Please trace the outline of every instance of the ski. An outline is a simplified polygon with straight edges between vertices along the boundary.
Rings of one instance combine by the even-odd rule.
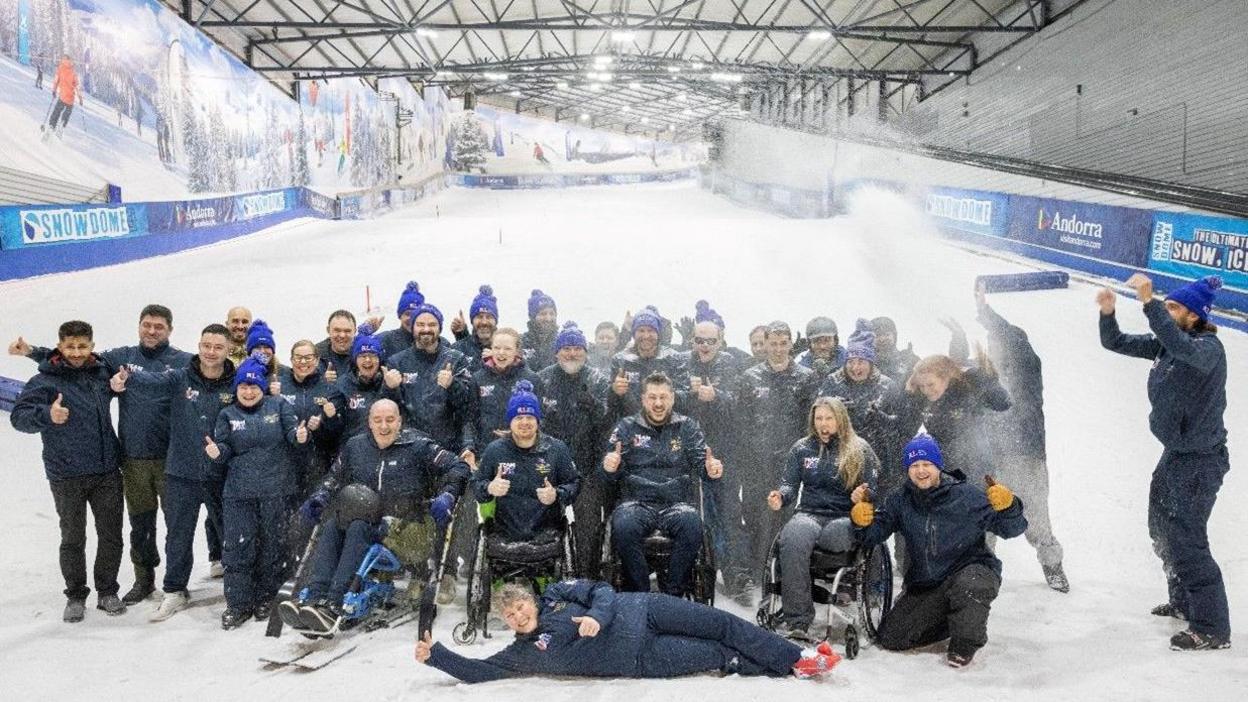
[[[398,627],[415,620],[418,613],[406,607],[397,612],[365,622],[346,631],[334,631],[334,637],[319,637],[314,640],[289,644],[284,651],[259,657],[266,669],[292,668],[308,671],[319,670],[351,653],[381,630]],[[306,636],[316,636],[313,631],[306,629],[297,629],[299,633]],[[356,629],[360,630],[358,634],[351,633]]]
[[[289,665],[304,671],[314,671],[319,670],[351,653],[357,649],[360,642],[349,643],[322,650],[311,652],[292,661]]]
[[[278,668],[288,666],[299,660],[329,647],[333,646],[332,641],[327,639],[308,641],[289,644],[282,651],[260,656],[259,660],[269,668]]]

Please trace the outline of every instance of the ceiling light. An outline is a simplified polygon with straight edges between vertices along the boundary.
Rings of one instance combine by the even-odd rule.
[[[580,116],[580,120],[583,121],[588,121],[590,117],[589,114],[585,113],[581,113]]]
[[[611,40],[615,42],[626,43],[634,41],[637,35],[633,32],[629,31],[616,30],[611,33]]]
[[[507,73],[491,72],[482,72],[482,75],[485,79],[493,81],[505,81],[509,77]]]
[[[697,70],[701,70],[705,65],[700,61],[693,61],[690,65],[692,69]]]
[[[631,112],[632,110],[631,106],[627,105],[626,105],[621,109],[625,112]]]
[[[640,121],[644,124],[648,124],[649,122],[649,118],[645,116],[643,116]]]
[[[422,27],[417,27],[416,32],[417,36],[428,38],[430,39],[438,37],[438,32]]]
[[[594,57],[593,62],[597,67],[601,68],[611,64],[614,58],[606,55]]]
[[[716,72],[711,74],[710,78],[714,81],[727,83],[732,82],[740,82],[744,79],[741,74]]]
[[[517,90],[510,91],[510,95],[514,97],[521,97],[521,92]]]
[[[629,83],[629,88],[634,90],[638,90],[642,87],[641,83],[635,81]]]
[[[681,102],[686,102],[688,99],[687,95],[683,93],[676,95],[676,99]]]
[[[669,66],[667,69],[669,73],[679,73],[681,69],[680,68],[679,66]]]
[[[569,87],[569,83],[565,81],[559,81],[556,83],[556,87],[561,90],[567,90]]]
[[[590,90],[594,92],[598,92],[602,91],[603,87],[600,83],[594,83],[589,86]]]
[[[831,32],[822,30],[810,31],[806,36],[806,40],[811,41],[826,41],[832,38]]]

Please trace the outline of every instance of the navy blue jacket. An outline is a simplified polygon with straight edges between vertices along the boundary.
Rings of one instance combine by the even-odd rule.
[[[401,326],[394,329],[376,333],[381,343],[384,360],[392,359],[401,352],[414,348],[414,335],[409,331]]]
[[[318,370],[305,377],[302,382],[296,380],[290,367],[281,367],[278,375],[281,385],[281,397],[290,404],[298,421],[306,421],[319,414],[321,419],[319,427],[310,433],[309,441],[305,444],[294,447],[292,456],[297,470],[301,476],[311,471],[318,481],[324,467],[328,466],[337,452],[344,425],[345,398],[335,383],[326,382],[322,373]],[[323,405],[333,402],[336,412],[332,419],[324,416]]]
[[[465,356],[454,349],[443,339],[439,339],[438,348],[431,354],[411,347],[390,358],[388,367],[402,372],[402,383],[399,388],[402,399],[402,406],[412,426],[431,436],[440,446],[460,453],[472,435],[474,419],[472,412],[475,391]],[[449,362],[452,366],[453,379],[449,388],[444,389],[436,383],[437,375]]]
[[[600,479],[596,467],[601,459],[601,440],[606,431],[606,401],[609,383],[604,375],[587,365],[574,375],[569,375],[557,363],[541,371],[538,375],[542,383],[542,432],[561,440],[570,447],[576,464],[583,479],[594,481]]]
[[[384,514],[401,518],[423,520],[427,512],[427,498],[434,493],[447,492],[457,497],[461,495],[469,472],[469,466],[454,454],[443,449],[426,436],[415,430],[404,429],[393,443],[382,450],[370,432],[355,435],[346,441],[323,487],[328,493],[353,482],[367,485],[381,496]]]
[[[1149,417],[1150,430],[1167,450],[1181,453],[1214,451],[1225,443],[1227,434],[1223,418],[1226,406],[1227,361],[1223,345],[1212,330],[1191,334],[1183,332],[1168,315],[1161,300],[1155,298],[1143,306],[1152,334],[1128,335],[1120,332],[1115,315],[1100,315],[1100,333],[1102,345],[1107,349],[1126,355],[1155,361],[1148,377],[1148,396],[1152,407]]]
[[[496,504],[494,519],[500,536],[507,541],[528,541],[541,531],[559,527],[564,508],[574,503],[580,488],[580,478],[568,447],[561,440],[539,433],[537,443],[529,449],[520,448],[509,438],[499,438],[486,447],[472,476],[472,488],[477,501],[483,503],[494,500]],[[488,494],[488,483],[500,475],[511,482],[508,494],[500,498]],[[536,490],[544,486],[545,479],[557,490],[556,503],[544,506],[536,496]]]
[[[613,358],[607,379],[610,384],[623,372],[629,380],[629,389],[625,395],[620,396],[609,390],[608,405],[613,421],[636,413],[641,410],[641,397],[642,383],[647,376],[655,372],[664,372],[673,382],[675,391],[680,393],[683,374],[681,354],[668,347],[660,346],[655,357],[644,359],[631,349],[619,352]]]
[[[745,452],[745,459],[760,464],[779,465],[792,443],[806,433],[809,412],[815,398],[819,380],[813,370],[792,361],[784,371],[775,371],[764,361],[753,366],[742,374],[738,392],[738,410],[736,420],[740,443]]]
[[[736,404],[740,367],[736,359],[726,352],[717,353],[710,363],[702,363],[693,352],[682,353],[678,364],[682,371],[681,378],[673,378],[680,386],[677,396],[677,410],[695,420],[704,433],[706,443],[723,458],[730,455],[735,439],[734,411]],[[715,398],[708,402],[700,400],[692,389],[692,380],[695,376],[715,388]]]
[[[113,473],[119,470],[121,457],[119,442],[113,428],[109,405],[113,396],[109,386],[111,371],[94,353],[81,368],[71,368],[58,351],[39,364],[39,373],[28,382],[16,400],[10,416],[11,425],[20,432],[42,434],[42,456],[48,481],[56,481],[85,476]],[[50,409],[58,394],[63,395],[62,405],[69,410],[68,421],[60,425],[52,423]]]
[[[529,368],[535,372],[539,372],[556,362],[554,344],[557,338],[558,329],[547,335],[538,333],[535,321],[529,320],[527,327],[527,331],[522,335],[521,344],[522,355]]]
[[[260,403],[250,408],[245,408],[236,402],[220,410],[212,437],[222,453],[214,462],[227,466],[223,496],[228,499],[262,499],[282,497],[293,494],[297,487],[289,447],[296,445],[296,433],[299,422],[291,405],[280,397],[265,395]]]
[[[908,345],[906,349],[898,349],[888,352],[877,352],[875,364],[884,374],[892,379],[901,387],[905,386],[914,367],[921,360],[913,351],[912,345]]]
[[[705,476],[706,447],[703,434],[696,420],[673,412],[666,423],[655,428],[640,414],[620,420],[606,441],[606,451],[613,451],[617,442],[622,443],[622,459],[618,470],[612,474],[599,467],[608,480],[620,482],[620,500],[635,501],[661,509],[680,503],[695,505],[699,503],[694,483]]]
[[[1022,500],[1015,495],[1013,505],[1000,512],[993,510],[984,491],[967,483],[957,471],[942,474],[940,484],[926,491],[920,490],[911,482],[890,495],[875,513],[875,519],[868,527],[855,529],[860,542],[868,549],[884,541],[896,531],[904,535],[908,556],[908,569],[904,576],[906,587],[920,590],[933,587],[970,564],[981,564],[1001,575],[1001,563],[986,546],[985,534],[989,532],[1005,538],[1017,537],[1027,529]]]
[[[1043,407],[1043,388],[1042,365],[1024,330],[1011,324],[987,305],[979,307],[977,319],[988,330],[988,351],[1010,400],[1010,408],[1004,412],[988,414],[988,427],[999,455],[1017,455],[1044,459],[1046,455],[1046,437]]]
[[[125,394],[143,389],[164,397],[169,404],[170,439],[165,459],[165,474],[194,481],[221,481],[224,477],[224,466],[215,463],[204,453],[204,437],[213,435],[219,412],[234,402],[232,383],[235,370],[232,362],[226,359],[221,377],[214,380],[205,379],[200,370],[199,356],[194,356],[186,368],[168,370],[162,373],[140,372],[131,374],[127,381]]]
[[[796,510],[818,516],[838,518],[848,516],[852,505],[850,494],[857,485],[844,485],[839,472],[839,441],[834,435],[827,444],[821,444],[817,436],[808,436],[795,443],[790,450],[778,488],[785,506],[791,505],[797,497],[800,489],[801,497]],[[863,458],[860,482],[865,482],[874,491],[877,487],[880,470],[879,459],[868,443],[858,437],[863,453]]]
[[[391,399],[402,407],[402,398],[398,389],[390,389],[384,384],[383,373],[379,369],[371,380],[365,381],[360,379],[356,371],[353,369],[344,374],[340,374],[336,384],[338,392],[342,395],[345,406],[338,406],[338,411],[342,417],[343,426],[341,434],[343,442],[355,435],[368,431],[368,415],[372,405],[379,399]]]
[[[641,663],[655,634],[649,628],[647,612],[651,593],[616,593],[607,583],[585,580],[570,580],[551,584],[545,590],[538,606],[538,623],[534,631],[523,635],[517,634],[514,642],[501,651],[483,660],[468,659],[438,644],[433,645],[428,664],[464,682],[477,683],[526,676],[637,677],[641,671]],[[572,618],[588,616],[600,623],[599,633],[593,637],[579,637],[579,623]]]
[[[473,374],[472,378],[478,394],[473,405],[475,418],[473,435],[465,439],[465,448],[471,448],[478,453],[495,440],[509,431],[509,422],[507,418],[507,407],[516,383],[521,380],[527,380],[533,385],[535,394],[540,398],[543,394],[541,381],[537,373],[528,368],[521,358],[517,358],[515,364],[500,373],[494,368],[491,360],[485,367]]]
[[[849,378],[844,368],[838,369],[828,377],[817,395],[839,398],[845,405],[856,433],[869,443],[887,470],[891,472],[898,464],[903,444],[898,428],[904,411],[904,395],[898,385],[889,377],[873,366],[870,374],[865,381],[855,382]]]
[[[315,345],[320,359],[319,369],[322,374],[329,368],[333,368],[339,377],[350,371],[353,367],[350,351],[341,355],[333,351],[330,339],[326,338]]]
[[[912,437],[921,425],[938,442],[946,465],[957,466],[969,475],[978,476],[993,473],[998,457],[993,456],[989,425],[984,416],[989,412],[1002,412],[1010,408],[1010,397],[997,379],[973,368],[965,371],[961,381],[951,381],[943,395],[934,402],[928,402],[922,394],[907,395],[906,418],[901,421],[901,436]]]
[[[469,371],[474,374],[484,368],[484,363],[482,359],[482,353],[485,347],[480,343],[475,333],[468,333],[465,337],[459,338],[452,344],[452,348],[462,353],[468,360]],[[523,356],[521,359],[523,363]]]
[[[816,359],[810,350],[804,351],[793,360],[797,363],[815,371],[821,380],[825,380],[831,373],[843,367],[847,359],[847,348],[838,344],[833,350],[832,358],[828,362],[817,367],[815,363]]]
[[[160,393],[138,388],[138,392],[128,392],[120,397],[118,429],[123,455],[135,459],[159,459],[165,456],[169,437],[169,403],[167,397]],[[139,345],[114,348],[98,354],[101,360],[113,374],[124,366],[131,373],[147,371],[159,373],[169,369],[185,367],[192,355],[166,343],[151,349]],[[51,349],[35,348],[29,356],[40,363],[51,355]]]

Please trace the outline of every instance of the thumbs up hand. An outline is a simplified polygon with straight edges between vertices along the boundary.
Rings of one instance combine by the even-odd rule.
[[[282,385],[280,380],[275,379],[269,382],[269,394],[272,396],[277,396],[281,394]]]
[[[211,459],[215,460],[219,458],[221,454],[219,446],[215,443],[211,437],[206,435],[204,438],[205,447],[204,449],[207,456]]]
[[[10,355],[21,356],[27,356],[31,353],[32,349],[29,343],[26,342],[23,337],[19,336],[15,341],[11,342],[8,348],[8,352]]]
[[[622,367],[620,369],[612,383],[612,391],[618,396],[624,396],[629,391],[629,380],[627,374]]]
[[[450,325],[450,329],[455,336],[457,337],[466,330],[467,326],[463,310],[459,310],[458,316],[451,320]]]
[[[705,465],[707,476],[712,479],[718,479],[722,477],[723,473],[723,463],[718,459],[714,458],[713,453],[711,448],[707,446]]]
[[[383,381],[387,388],[392,389],[397,389],[402,382],[402,373],[396,369],[385,368],[383,371]]]
[[[314,431],[318,430],[321,424],[321,415],[317,414],[312,416],[306,421],[306,425],[309,431]]]
[[[69,409],[63,406],[63,395],[59,393],[50,407],[50,418],[53,423],[59,425],[65,424],[69,418]]]
[[[128,369],[124,366],[122,366],[115,375],[110,378],[110,387],[114,392],[119,393],[126,391],[126,384],[129,374]]]
[[[332,364],[327,366],[323,376],[326,382],[331,383],[335,383],[337,379],[338,375],[335,368]]]
[[[545,478],[543,487],[537,489],[536,494],[539,501],[544,505],[550,505],[554,504],[557,498],[557,491],[550,483],[548,478]]]
[[[851,492],[851,501],[855,504],[865,501],[870,501],[869,486],[865,483],[861,483]]]
[[[309,435],[309,431],[306,421],[301,421],[296,431],[296,443],[303,444],[307,442]]]
[[[987,491],[987,496],[990,504],[995,511],[999,512],[1009,508],[1014,503],[1014,495],[1009,488],[996,482],[992,475],[987,475],[984,479],[988,486]]]
[[[322,406],[322,412],[327,419],[331,419],[336,416],[337,410],[333,402],[326,401]]]
[[[438,372],[436,380],[437,384],[444,389],[449,388],[452,382],[453,377],[452,362],[447,362],[443,368],[443,369]]]
[[[703,402],[711,402],[715,400],[716,396],[716,389],[709,383],[709,379],[698,379],[699,381],[696,387],[698,399]]]
[[[614,451],[606,453],[603,460],[603,468],[606,473],[615,473],[619,468],[622,458],[622,443],[617,440]]]
[[[503,477],[501,465],[497,471],[496,476],[487,486],[487,491],[491,496],[498,497],[507,496],[510,486],[510,481]]]

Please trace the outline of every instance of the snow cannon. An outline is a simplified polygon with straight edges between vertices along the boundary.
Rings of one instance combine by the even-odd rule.
[[[1069,274],[1063,271],[1039,271],[1035,272],[977,276],[976,281],[976,288],[982,287],[986,293],[1015,292],[1064,288],[1068,287],[1069,279]]]

